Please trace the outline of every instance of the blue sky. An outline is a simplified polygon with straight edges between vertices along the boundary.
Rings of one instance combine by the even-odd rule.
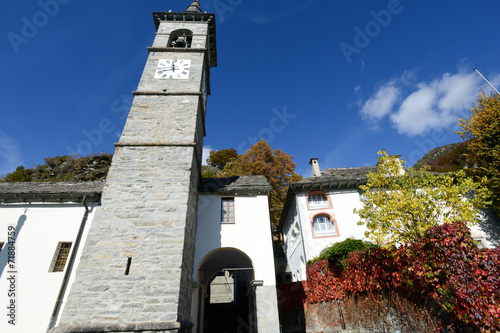
[[[498,41],[500,2],[494,0],[449,2],[424,0],[357,1],[279,0],[200,0],[202,10],[216,13],[218,67],[211,69],[211,95],[208,102],[205,145],[209,149],[236,148],[241,154],[258,140],[265,138],[273,148],[278,148],[294,156],[298,174],[310,175],[309,158],[318,157],[321,168],[375,165],[378,150],[385,149],[391,154],[399,154],[411,165],[432,148],[461,140],[454,132],[458,117],[466,116],[480,89],[488,88],[472,67],[476,67],[496,86],[500,85],[500,45]],[[102,1],[49,0],[18,2],[4,2],[0,14],[0,88],[2,121],[0,125],[0,174],[11,172],[20,164],[30,168],[42,163],[45,157],[77,153],[112,152],[123,128],[128,110],[154,37],[153,11],[183,11],[191,0],[159,1],[106,0]]]

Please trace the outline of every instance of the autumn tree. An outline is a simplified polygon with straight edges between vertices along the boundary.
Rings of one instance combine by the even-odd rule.
[[[418,240],[422,238],[426,230],[439,224],[461,221],[470,226],[476,224],[480,219],[478,208],[488,205],[489,192],[485,187],[485,178],[476,183],[461,170],[455,173],[441,174],[429,172],[424,168],[417,170],[413,168],[404,169],[404,162],[381,150],[377,171],[368,173],[368,183],[359,187],[365,192],[362,199],[363,208],[353,210],[362,218],[358,225],[366,225],[367,230],[364,235],[377,244],[387,246],[399,244]]]
[[[470,139],[470,143],[468,148],[467,161],[470,166],[469,170],[474,175],[480,177],[486,176],[488,180],[487,186],[493,192],[493,209],[500,215],[500,96],[493,94],[487,95],[481,91],[474,107],[470,108],[470,113],[468,117],[464,119],[460,117],[459,124],[462,130],[457,132],[463,139]]]
[[[220,170],[223,170],[225,166],[228,162],[230,162],[238,157],[238,155],[237,151],[233,148],[227,148],[229,149],[214,150],[210,151],[209,156],[207,160],[207,164]]]
[[[273,150],[264,139],[255,144],[244,154],[238,156],[226,164],[220,176],[223,177],[247,175],[264,175],[272,188],[270,199],[271,220],[273,224],[277,225],[285,201],[288,185],[292,182],[300,181],[302,177],[294,172],[296,164],[293,161],[291,156],[278,149]]]

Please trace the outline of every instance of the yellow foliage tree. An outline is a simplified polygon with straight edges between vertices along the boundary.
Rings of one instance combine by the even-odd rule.
[[[358,225],[366,225],[367,230],[364,235],[375,243],[384,246],[389,246],[419,240],[427,229],[442,223],[448,223],[461,220],[470,226],[476,224],[480,218],[478,208],[488,205],[489,191],[484,187],[485,179],[475,182],[462,171],[446,174],[441,174],[429,172],[425,168],[418,170],[412,168],[404,169],[404,162],[381,150],[377,171],[368,173],[368,184],[360,186],[364,193],[362,200],[363,208],[353,210],[362,218]]]
[[[470,166],[469,172],[476,176],[482,177],[486,176],[488,180],[487,186],[493,192],[493,208],[500,216],[500,97],[496,94],[487,95],[483,92],[481,92],[474,106],[470,110],[470,114],[466,119],[460,118],[459,123],[462,130],[457,132],[462,138],[471,140],[468,148],[467,161]]]

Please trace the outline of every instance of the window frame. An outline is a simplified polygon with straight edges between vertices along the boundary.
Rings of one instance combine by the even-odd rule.
[[[222,197],[221,199],[220,212],[220,220],[221,224],[234,224],[235,222],[235,198],[233,197]],[[231,212],[230,208],[232,208],[232,212],[233,216],[232,217],[232,221],[229,220],[227,214],[225,217],[224,214],[224,208],[226,208],[226,212]]]
[[[319,238],[335,237],[339,237],[340,235],[339,233],[337,220],[331,215],[326,213],[321,213],[317,214],[312,217],[310,222],[312,235],[314,239]],[[315,219],[319,218],[320,217],[326,217],[332,225],[332,228],[325,231],[318,230],[316,231],[314,227]]]
[[[309,211],[314,210],[327,209],[331,209],[332,207],[331,199],[329,195],[326,192],[317,190],[318,191],[312,191],[306,195],[306,199],[307,207]],[[318,195],[322,196],[325,200],[323,201],[325,204],[324,206],[320,206],[316,207],[313,204],[311,207],[310,203],[309,198]]]
[[[49,272],[53,272],[55,273],[60,272],[64,272],[68,260],[71,253],[72,247],[73,246],[72,242],[58,242],[50,267]]]

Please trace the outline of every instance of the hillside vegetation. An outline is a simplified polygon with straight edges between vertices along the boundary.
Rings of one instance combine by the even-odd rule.
[[[0,182],[16,182],[57,181],[76,181],[74,182],[86,181],[105,180],[111,163],[112,154],[101,153],[82,157],[68,156],[68,155],[45,158],[45,164],[36,166],[35,168],[28,169],[23,166],[18,166],[15,171],[0,178]],[[414,166],[417,169],[421,169],[424,165],[429,166],[431,171],[442,172],[456,171],[466,167],[465,155],[470,141],[450,144],[435,148],[424,155]],[[217,176],[215,172],[212,176],[204,174],[204,177],[212,178]],[[210,166],[203,166],[206,168],[214,168]]]
[[[420,169],[424,166],[430,166],[430,171],[437,172],[448,172],[457,171],[468,167],[466,159],[470,142],[468,139],[467,141],[450,144],[443,146],[434,148],[423,156],[414,166],[416,169]]]
[[[23,166],[18,166],[15,171],[0,178],[0,182],[72,182],[95,181],[100,181],[105,180],[110,166],[113,155],[104,153],[92,155],[84,157],[68,156],[68,155],[45,158],[45,164],[36,166],[35,168],[27,169]]]

